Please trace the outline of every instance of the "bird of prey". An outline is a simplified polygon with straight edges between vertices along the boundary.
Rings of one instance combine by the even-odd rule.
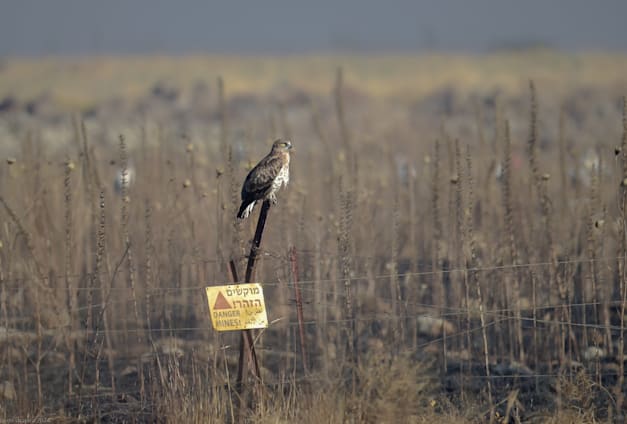
[[[238,219],[243,219],[248,218],[258,200],[270,200],[273,204],[276,203],[276,193],[282,185],[287,185],[289,181],[289,169],[291,142],[288,140],[277,139],[273,144],[270,153],[261,160],[248,174],[242,187],[241,196],[242,202],[237,215]]]

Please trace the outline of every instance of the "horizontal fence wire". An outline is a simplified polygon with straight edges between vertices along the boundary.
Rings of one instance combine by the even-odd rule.
[[[354,282],[395,278],[421,277],[469,272],[483,272],[498,271],[550,266],[554,264],[558,266],[562,265],[583,264],[604,263],[627,260],[627,256],[611,256],[593,259],[588,258],[561,260],[555,262],[547,261],[477,267],[469,267],[398,273],[391,273],[372,275],[351,276],[344,278],[305,280],[298,280],[298,285],[306,285],[324,283],[344,284],[348,280]],[[210,285],[229,285],[234,284],[226,279],[221,281],[214,281],[205,285],[181,287],[172,286],[168,287],[150,287],[145,289],[153,291],[184,290],[193,290],[202,289]],[[50,277],[35,278],[30,276],[21,278],[12,278],[0,280],[1,284],[22,282],[43,281],[48,281]],[[89,273],[58,276],[56,280],[89,278],[94,275]],[[55,289],[84,291],[89,290],[100,290],[102,287],[89,287],[85,286],[71,287],[54,287]],[[132,287],[106,287],[107,290],[118,291],[132,290]],[[196,266],[205,262],[183,262],[178,266]],[[3,286],[4,290],[23,290],[24,286]],[[285,284],[278,282],[263,282],[263,286],[275,286]],[[105,277],[109,275],[102,272],[101,276]]]
[[[348,279],[355,282],[365,283],[369,280],[377,280],[423,276],[460,272],[485,272],[518,269],[528,267],[550,266],[552,262],[544,261],[530,263],[454,269],[400,273],[390,273],[375,275],[353,276]],[[575,308],[584,308],[588,306],[621,306],[621,301],[561,303],[531,307],[484,309],[483,313],[489,317],[500,317],[504,314],[518,312],[526,313],[543,311],[566,307]],[[417,302],[377,295],[377,298],[393,305],[399,303],[406,307],[415,307],[439,311],[438,317],[447,318],[479,313],[479,307],[471,308],[463,308]],[[339,300],[343,299],[346,294],[317,287],[306,287],[313,285],[345,284],[346,279],[336,278],[333,279],[297,280],[303,292],[333,295]],[[601,324],[569,322],[525,317],[519,318],[524,321],[532,321],[539,324],[565,324],[584,328],[607,329],[619,331],[621,327]],[[181,287],[174,286],[164,287],[152,287],[144,288],[145,294],[152,297],[173,292],[202,291],[207,285]],[[109,295],[113,292],[125,292],[134,289],[130,287],[65,287],[54,287],[54,289],[100,292]],[[558,265],[616,261],[626,259],[620,255],[595,259],[576,259],[556,261]],[[95,308],[105,308],[109,305],[120,305],[133,302],[132,298],[121,301],[98,302],[86,305],[82,305],[77,308],[79,312]],[[393,319],[407,319],[429,315],[423,312],[417,315],[409,316],[408,315],[379,317],[360,316],[354,320]],[[289,283],[285,281],[262,283],[264,287],[282,286]],[[23,290],[24,286],[14,287],[8,287],[3,285],[0,290]],[[43,329],[47,331],[64,328],[71,324]],[[9,281],[35,281],[31,278],[20,280],[6,280],[0,281],[5,284]],[[201,330],[205,327],[178,329],[182,331]],[[348,322],[349,320],[326,320],[325,323]],[[308,320],[305,325],[319,325],[319,322]],[[225,281],[217,284],[210,285],[229,285],[233,283]],[[327,303],[323,306],[337,307],[337,304]],[[79,278],[88,278],[90,274],[83,274]],[[293,300],[288,304],[277,306],[290,306],[294,304]],[[156,331],[170,331],[173,329],[161,329]],[[148,331],[145,329],[138,329],[134,331]],[[80,276],[74,274],[73,279]],[[66,276],[59,276],[63,280]],[[313,302],[304,302],[308,304]]]
[[[618,332],[624,329],[616,325],[611,325],[587,323],[581,323],[556,319],[547,319],[523,317],[516,317],[512,315],[505,315],[494,311],[484,310],[484,315],[494,320],[486,324],[486,327],[503,322],[516,320],[545,325],[564,325],[581,328],[596,329],[604,329]],[[301,323],[306,326],[317,326],[331,324],[341,324],[376,321],[381,322],[389,322],[425,318],[442,318],[441,315],[433,316],[425,313],[393,315],[390,313],[363,315],[351,318],[317,320],[313,319],[305,320]],[[167,327],[159,328],[136,328],[99,330],[75,329],[77,333],[100,334],[147,333],[178,333],[214,330],[208,325],[206,326]],[[8,337],[12,335],[23,335],[28,333],[21,330],[6,328],[1,328],[0,337]],[[50,327],[42,327],[41,330],[44,334],[68,328],[72,325],[68,323],[60,326]],[[285,317],[278,317],[271,324],[287,320],[284,325],[291,326],[298,326],[299,322]],[[446,336],[453,337],[475,331],[483,327],[477,326]],[[465,318],[467,312],[460,312],[453,315],[444,316],[451,316]],[[132,302],[131,299],[124,302]],[[479,313],[478,309],[473,311]]]

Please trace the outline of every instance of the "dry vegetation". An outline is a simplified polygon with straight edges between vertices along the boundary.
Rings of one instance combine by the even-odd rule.
[[[625,415],[624,346],[626,287],[627,123],[622,95],[627,92],[625,58],[537,54],[464,58],[286,58],[280,59],[184,58],[5,61],[0,67],[0,153],[4,156],[0,176],[0,418],[68,422],[230,422],[238,419],[263,422],[620,422]],[[290,185],[270,211],[256,277],[264,286],[271,326],[256,335],[263,381],[248,408],[241,408],[233,384],[237,368],[238,334],[212,331],[203,287],[228,283],[227,262],[233,258],[242,272],[254,227],[254,218],[239,224],[234,218],[244,174],[278,135],[292,138],[295,147]],[[293,287],[297,278],[303,297],[307,368],[302,364]],[[131,184],[114,184],[117,174],[127,175]]]

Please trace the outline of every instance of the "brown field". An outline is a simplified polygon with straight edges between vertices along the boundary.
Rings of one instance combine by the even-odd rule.
[[[533,52],[476,56],[294,56],[270,58],[212,57],[133,57],[2,59],[0,67],[0,422],[365,422],[371,423],[508,422],[623,422],[625,415],[625,308],[627,304],[627,122],[623,97],[627,92],[627,57]],[[240,336],[238,332],[217,333],[211,327],[204,286],[228,284],[227,263],[233,259],[242,276],[259,209],[246,222],[235,221],[242,179],[276,137],[290,137],[294,146],[290,183],[270,210],[256,274],[264,289],[270,327],[255,333],[262,382],[245,381],[251,392],[241,401],[235,387]],[[293,281],[297,281],[303,296],[304,340],[300,338]],[[113,182],[122,168],[133,174],[130,186],[116,190]]]

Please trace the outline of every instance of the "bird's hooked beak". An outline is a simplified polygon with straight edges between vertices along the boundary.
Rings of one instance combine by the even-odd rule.
[[[288,150],[291,150],[292,149],[292,145],[291,141],[287,140],[286,142],[287,146],[286,146]]]

